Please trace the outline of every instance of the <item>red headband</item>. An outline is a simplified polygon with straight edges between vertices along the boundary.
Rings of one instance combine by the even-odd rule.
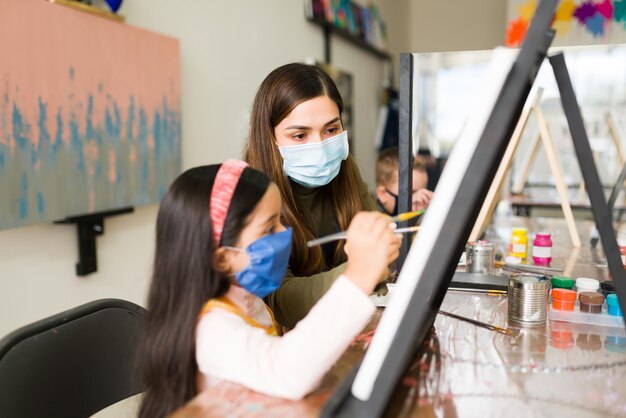
[[[228,211],[236,186],[243,171],[248,165],[246,162],[238,160],[230,160],[224,162],[219,169],[215,179],[210,198],[210,215],[213,226],[213,236],[216,247],[220,244],[225,221]]]

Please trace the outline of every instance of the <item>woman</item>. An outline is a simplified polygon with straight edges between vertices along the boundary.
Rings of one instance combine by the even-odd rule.
[[[341,119],[343,102],[335,84],[329,76],[318,67],[296,63],[292,63],[280,67],[271,72],[262,83],[253,102],[249,137],[245,152],[245,159],[252,167],[269,175],[278,187],[283,201],[282,221],[293,228],[293,241],[289,267],[281,287],[265,299],[282,326],[290,328],[303,318],[345,269],[346,258],[343,240],[318,247],[308,248],[306,242],[314,238],[346,229],[358,211],[374,211],[376,207],[353,158],[348,152],[347,132],[343,130]]]

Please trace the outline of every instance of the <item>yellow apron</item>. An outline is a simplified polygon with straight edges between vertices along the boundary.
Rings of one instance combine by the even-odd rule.
[[[225,297],[220,297],[218,298],[209,300],[204,306],[201,311],[200,316],[201,317],[205,314],[212,308],[218,308],[223,309],[240,317],[249,324],[254,327],[263,329],[268,335],[276,336],[278,335],[275,321],[273,313],[270,308],[266,305],[265,306],[272,320],[272,326],[267,327],[260,324],[246,314],[234,303]]]

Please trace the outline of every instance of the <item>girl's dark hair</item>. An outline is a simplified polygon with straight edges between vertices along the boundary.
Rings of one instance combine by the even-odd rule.
[[[326,266],[321,247],[308,248],[306,243],[317,236],[308,208],[304,207],[293,195],[290,182],[283,169],[283,159],[278,149],[274,132],[276,126],[301,103],[320,96],[327,96],[337,105],[340,116],[343,110],[343,101],[335,84],[328,74],[316,66],[298,63],[290,63],[273,70],[261,84],[254,100],[251,113],[249,138],[246,146],[244,159],[254,168],[266,173],[278,187],[283,202],[281,219],[283,223],[292,227],[293,237],[290,266],[294,274],[308,276],[334,266]],[[339,230],[345,230],[356,213],[367,208],[361,189],[363,181],[353,158],[350,154],[342,165],[339,173],[324,189],[336,218]],[[335,250],[334,261],[337,265],[347,259],[343,248],[344,242],[340,242]]]
[[[156,246],[152,279],[148,299],[148,314],[145,322],[138,359],[138,376],[145,391],[139,411],[139,418],[158,418],[166,416],[182,406],[197,394],[198,369],[195,353],[195,330],[201,309],[208,300],[224,295],[230,286],[230,279],[214,270],[211,263],[214,248],[209,206],[211,191],[220,165],[210,165],[190,169],[179,176],[162,199],[157,218],[156,231]],[[227,215],[220,245],[235,245],[252,212],[267,190],[271,181],[265,174],[250,168],[245,168],[235,189]]]

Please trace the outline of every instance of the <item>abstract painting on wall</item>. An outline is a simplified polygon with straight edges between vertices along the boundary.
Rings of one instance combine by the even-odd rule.
[[[181,164],[180,91],[180,65],[178,40],[40,0],[3,0],[0,16],[0,229],[61,219],[66,217],[132,206],[156,204],[179,173]]]

